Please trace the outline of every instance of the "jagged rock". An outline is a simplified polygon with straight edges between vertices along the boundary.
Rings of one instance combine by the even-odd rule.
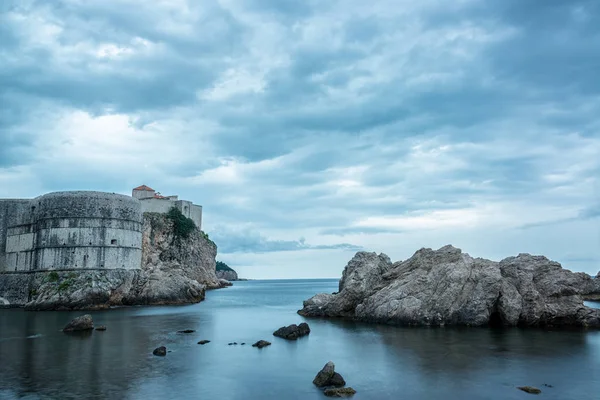
[[[324,390],[324,394],[329,397],[348,397],[353,396],[356,392],[357,391],[350,387],[347,387],[343,388],[331,388]]]
[[[80,331],[93,330],[94,326],[92,317],[88,314],[81,316],[76,318],[71,321],[63,328],[63,332],[71,332]]]
[[[210,340],[202,340],[198,342],[198,344],[203,345],[208,344],[206,343],[210,343]]]
[[[153,355],[158,356],[166,356],[167,350],[165,346],[160,346],[153,351]]]
[[[100,331],[106,331],[107,329],[107,327],[103,325],[101,325],[97,327],[96,326],[95,330]]]
[[[234,285],[229,281],[225,279],[220,279],[218,280],[220,287],[226,287]]]
[[[518,389],[531,394],[540,394],[541,392],[541,390],[537,388],[528,386],[524,386],[522,387],[518,387]]]
[[[178,333],[185,334],[194,333],[195,331],[196,330],[187,329],[186,330],[182,330],[177,332]]]
[[[216,274],[217,278],[225,280],[230,282],[232,281],[236,281],[238,280],[238,276],[235,270],[228,271],[218,270],[217,269]]]
[[[326,386],[331,386],[340,387],[345,386],[346,383],[344,379],[339,373],[335,372],[332,377],[328,380]]]
[[[332,379],[335,373],[335,366],[333,362],[329,360],[322,369],[322,370],[318,372],[313,381],[316,386],[321,387],[327,386],[329,381]]]
[[[307,323],[304,322],[298,325],[294,324],[285,327],[281,327],[272,334],[275,336],[290,340],[295,340],[310,333],[310,329]]]
[[[258,347],[259,349],[267,346],[271,345],[271,343],[267,341],[264,340],[260,340],[258,341],[251,346],[254,347]]]
[[[319,294],[304,302],[304,307],[298,314],[309,317],[344,317],[371,322],[426,326],[455,325],[480,326],[490,324],[509,326],[573,326],[600,327],[600,310],[584,307],[582,295],[588,291],[592,278],[587,274],[571,272],[562,268],[560,264],[541,256],[522,254],[496,262],[479,258],[474,258],[451,246],[445,246],[438,250],[420,249],[407,261],[392,263],[386,255],[362,252],[357,253],[344,270],[337,294]]]

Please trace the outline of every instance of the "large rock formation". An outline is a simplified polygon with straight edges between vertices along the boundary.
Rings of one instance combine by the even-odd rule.
[[[451,246],[446,246],[438,250],[420,249],[407,261],[392,263],[385,254],[358,252],[344,270],[337,294],[319,294],[304,302],[304,307],[298,314],[309,317],[343,317],[372,322],[392,324],[436,326],[444,325],[563,326],[579,326],[600,327],[600,311],[583,306],[583,295],[590,291],[593,284],[591,276],[583,273],[576,273],[563,269],[559,263],[551,261],[544,257],[521,254],[498,262],[472,257]]]
[[[239,280],[237,272],[224,263],[217,260],[216,265],[216,275],[219,279],[223,279],[232,282],[230,281],[235,281]]]
[[[124,305],[177,304],[198,302],[204,299],[206,289],[219,288],[220,284],[215,272],[216,245],[205,236],[198,228],[185,237],[177,236],[171,220],[165,214],[145,213],[144,220],[142,242],[142,264],[139,270],[114,269],[41,272],[16,274],[0,274],[0,292],[6,305],[23,306],[27,309],[38,310],[99,309]]]

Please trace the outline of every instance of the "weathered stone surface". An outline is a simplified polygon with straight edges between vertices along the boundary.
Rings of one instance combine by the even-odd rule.
[[[234,285],[229,281],[225,279],[218,279],[219,285],[221,287],[226,287]]]
[[[331,388],[324,390],[324,394],[329,397],[348,397],[353,396],[356,392],[357,391],[350,387],[347,387],[343,388]]]
[[[197,230],[184,240],[175,238],[171,220],[163,214],[145,213],[144,218],[142,241],[142,262],[141,269],[134,270],[120,269],[34,272],[30,273],[0,273],[0,295],[3,306],[23,306],[30,310],[63,310],[104,309],[115,306],[132,305],[149,305],[195,303],[203,300],[206,288],[219,288],[220,284],[215,274],[216,245],[205,237],[203,233]]]
[[[420,249],[408,260],[392,264],[387,256],[373,253],[360,252],[349,262],[344,271],[337,294],[319,294],[304,302],[304,307],[298,314],[310,317],[345,317],[371,322],[426,326],[455,325],[480,326],[490,324],[509,326],[567,326],[600,327],[600,311],[583,306],[583,294],[589,292],[592,278],[587,274],[571,272],[562,268],[560,264],[541,256],[522,254],[496,262],[470,256],[451,246],[446,246],[438,250]]]
[[[153,355],[158,356],[166,356],[167,350],[165,346],[160,346],[153,351]]]
[[[261,348],[271,345],[271,343],[267,341],[263,340],[260,340],[258,341],[252,345],[252,347],[256,347]]]
[[[326,386],[331,386],[340,387],[345,386],[346,383],[344,379],[339,373],[335,372],[331,378],[327,381]]]
[[[541,392],[541,390],[537,388],[529,386],[524,386],[522,387],[518,387],[518,389],[531,394],[540,394]]]
[[[92,317],[88,314],[81,316],[76,318],[71,321],[63,328],[63,332],[73,332],[78,331],[93,330],[94,326]]]
[[[232,281],[236,281],[238,280],[238,276],[236,272],[237,271],[230,270],[232,271],[221,271],[217,270],[216,273],[217,278],[226,280],[230,282]]]
[[[310,329],[307,323],[304,322],[298,325],[294,324],[285,327],[281,327],[272,334],[275,336],[290,340],[295,340],[310,333]]]
[[[103,325],[101,325],[97,327],[96,326],[95,330],[100,331],[106,331],[107,329],[107,327]]]
[[[331,380],[335,373],[335,366],[333,362],[329,360],[322,369],[322,370],[318,372],[313,381],[316,386],[321,387],[327,386],[329,381]]]

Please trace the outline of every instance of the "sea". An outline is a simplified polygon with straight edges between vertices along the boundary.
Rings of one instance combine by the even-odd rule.
[[[127,307],[91,313],[96,325],[106,325],[107,330],[75,335],[63,334],[60,328],[84,312],[33,312],[16,309],[0,309],[0,399],[315,399],[325,399],[323,392],[312,384],[315,375],[329,361],[333,361],[336,369],[357,392],[353,399],[486,399],[495,400],[526,399],[536,396],[521,391],[516,387],[528,385],[542,390],[538,398],[564,400],[600,399],[600,331],[544,329],[425,328],[372,325],[343,320],[305,319],[296,313],[304,300],[317,293],[338,291],[338,280],[264,280],[235,282],[233,287],[207,292],[206,300],[198,304],[177,306]],[[312,333],[296,341],[288,341],[271,335],[279,327],[305,321],[309,323]],[[271,346],[260,349],[250,346],[260,339],[272,342]],[[159,346],[166,346],[168,353],[164,358],[151,353]],[[207,345],[196,344],[199,340],[211,340]],[[189,334],[177,333],[187,329],[195,331]],[[599,303],[586,303],[599,308]]]

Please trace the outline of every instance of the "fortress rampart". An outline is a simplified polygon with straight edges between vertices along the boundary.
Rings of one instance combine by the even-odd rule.
[[[30,271],[64,269],[139,269],[141,264],[141,247],[142,213],[139,201],[129,196],[89,191],[91,192],[60,192],[48,194],[31,200],[0,200],[0,271]]]
[[[141,186],[133,190],[132,197],[124,195],[92,191],[78,191],[50,193],[33,199],[12,199],[0,200],[0,272],[22,272],[81,269],[141,269],[142,247],[143,212],[167,213],[174,207],[193,220],[200,230],[202,219],[202,207],[185,200],[178,200],[177,196],[162,196],[146,186]]]

